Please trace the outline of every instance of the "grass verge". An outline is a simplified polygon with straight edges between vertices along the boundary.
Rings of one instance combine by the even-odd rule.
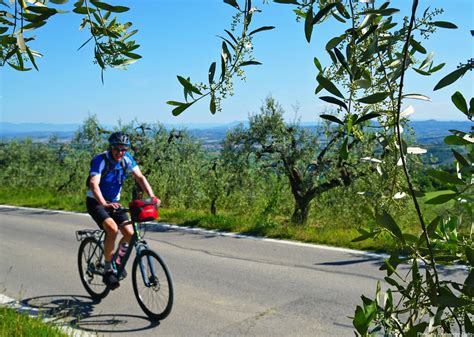
[[[224,213],[217,215],[212,215],[202,211],[190,210],[160,209],[160,221],[172,223],[183,226],[196,227],[207,229],[238,233],[240,234],[296,241],[365,250],[385,250],[394,245],[394,243],[389,236],[381,236],[374,240],[370,239],[362,242],[351,242],[352,239],[360,235],[355,228],[321,226],[310,221],[305,225],[294,225],[289,222],[289,218],[253,217],[238,216]]]
[[[26,314],[22,314],[11,308],[1,307],[0,310],[0,337],[67,337],[68,335],[64,333],[56,326],[45,323],[39,318],[31,317]]]
[[[375,238],[353,243],[352,240],[360,235],[356,228],[367,228],[375,225],[372,214],[364,214],[359,210],[346,207],[346,213],[342,214],[340,209],[327,207],[316,211],[305,225],[296,225],[291,223],[289,216],[280,216],[252,214],[234,214],[225,210],[219,211],[218,215],[212,215],[207,211],[201,210],[160,208],[160,221],[171,223],[182,226],[197,227],[208,229],[239,233],[249,235],[313,243],[364,250],[377,251],[386,251],[395,247],[396,243],[390,235],[386,234],[379,235]],[[0,204],[5,204],[18,206],[37,207],[49,209],[85,212],[84,196],[78,193],[74,194],[66,193],[61,195],[48,191],[36,190],[32,191],[20,190],[13,191],[0,187]],[[419,235],[420,231],[412,206],[408,206],[408,208],[394,211],[399,215],[399,225],[404,233]],[[429,218],[433,217],[433,207],[429,208]]]

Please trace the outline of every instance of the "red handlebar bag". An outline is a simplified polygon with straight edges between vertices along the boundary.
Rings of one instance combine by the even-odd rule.
[[[143,222],[150,221],[154,220],[158,218],[158,212],[157,203],[156,199],[149,198],[144,200],[134,200],[131,202],[129,204],[130,211],[133,222]]]

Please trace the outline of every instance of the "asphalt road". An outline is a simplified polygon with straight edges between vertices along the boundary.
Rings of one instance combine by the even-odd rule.
[[[175,290],[175,298],[173,310],[169,317],[157,324],[149,321],[136,302],[133,292],[130,276],[123,281],[120,287],[99,303],[94,303],[83,288],[77,272],[77,251],[79,244],[75,238],[75,230],[96,227],[87,215],[40,210],[0,207],[0,293],[16,299],[29,308],[41,308],[46,315],[58,317],[82,330],[98,332],[102,335],[119,334],[124,336],[353,336],[351,318],[361,295],[374,296],[377,280],[382,280],[385,275],[378,270],[381,260],[358,252],[282,242],[223,236],[203,231],[187,231],[165,226],[152,226],[144,238],[165,260],[173,275]]]

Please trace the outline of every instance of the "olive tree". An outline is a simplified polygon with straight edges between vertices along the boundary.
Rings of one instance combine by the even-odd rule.
[[[349,185],[356,179],[366,174],[367,170],[351,161],[348,150],[356,154],[356,146],[361,151],[369,151],[369,147],[359,139],[353,139],[343,147],[344,151],[338,151],[341,144],[345,142],[345,128],[329,127],[326,137],[307,128],[303,128],[297,123],[284,123],[284,111],[274,98],[268,97],[261,108],[260,113],[250,116],[248,128],[239,127],[228,133],[223,145],[222,155],[225,161],[231,163],[244,160],[250,162],[254,162],[272,171],[276,170],[287,178],[295,204],[292,219],[294,223],[304,224],[307,219],[311,201],[318,195],[336,187]]]
[[[357,307],[353,320],[354,326],[361,335],[379,333],[400,335],[414,335],[425,332],[433,333],[472,332],[471,316],[473,312],[472,285],[472,270],[463,284],[440,280],[438,263],[466,262],[472,269],[472,237],[468,236],[459,241],[453,239],[453,235],[442,235],[455,230],[455,221],[445,222],[439,217],[428,220],[421,210],[420,204],[422,193],[414,187],[408,164],[409,155],[425,152],[417,147],[408,147],[403,136],[403,125],[413,108],[402,109],[404,101],[411,99],[429,100],[427,96],[417,93],[407,93],[404,87],[406,74],[411,70],[427,77],[440,70],[444,64],[434,64],[432,54],[428,54],[420,40],[435,32],[436,28],[457,28],[454,24],[433,19],[441,12],[436,10],[418,13],[418,0],[413,0],[411,12],[398,24],[393,14],[401,11],[385,2],[378,6],[374,0],[359,1],[312,1],[279,0],[276,2],[297,5],[296,13],[304,22],[304,33],[309,43],[314,28],[331,18],[346,23],[346,29],[329,39],[326,48],[332,62],[329,67],[323,67],[316,57],[315,63],[318,70],[316,94],[324,90],[330,94],[319,98],[338,107],[341,116],[321,116],[347,128],[346,140],[356,136],[353,129],[354,121],[364,116],[369,119],[377,118],[382,127],[377,138],[382,146],[379,156],[368,159],[379,164],[382,174],[395,165],[393,184],[398,190],[396,196],[409,196],[416,210],[420,232],[419,238],[402,232],[396,220],[383,204],[375,210],[374,215],[379,227],[361,231],[360,241],[387,232],[398,244],[382,267],[387,273],[385,280],[391,287],[386,293],[384,302],[379,297],[380,287],[374,300],[363,296],[363,304]],[[438,173],[436,175],[449,183],[454,191],[440,199],[458,198],[472,187],[472,182]],[[441,80],[436,89],[446,86],[463,76],[473,66],[469,62]],[[397,269],[403,263],[409,266],[410,272],[403,276]],[[459,98],[454,102],[468,112],[472,109]],[[472,137],[461,136],[462,140],[472,145]],[[393,198],[393,189],[389,189],[385,199]],[[466,158],[455,157],[466,168]],[[399,179],[397,171],[402,173],[403,180]],[[421,262],[424,266],[424,276],[421,272]],[[449,246],[449,239],[457,243]]]
[[[122,6],[114,6],[102,1],[94,0],[79,0],[74,3],[72,8],[66,6],[67,0],[13,0],[8,1],[0,0],[1,9],[0,14],[0,66],[8,65],[19,71],[28,71],[33,67],[38,70],[35,58],[43,56],[40,52],[30,49],[31,42],[36,39],[35,33],[53,17],[59,14],[63,15],[71,11],[78,16],[78,25],[81,30],[87,30],[90,34],[79,48],[80,49],[91,41],[94,45],[94,61],[101,69],[102,82],[104,70],[111,67],[122,68],[133,63],[141,57],[135,50],[140,46],[130,39],[138,30],[130,30],[132,22],[120,23],[116,14],[126,12],[129,8]]]
[[[166,206],[181,208],[190,208],[201,204],[206,197],[204,190],[203,167],[207,164],[205,151],[200,143],[185,130],[173,129],[169,130],[160,124],[139,124],[135,122],[118,128],[130,135],[132,143],[131,150],[141,169],[155,188],[156,194],[160,196]],[[139,186],[135,186],[132,193],[136,197],[140,196]]]

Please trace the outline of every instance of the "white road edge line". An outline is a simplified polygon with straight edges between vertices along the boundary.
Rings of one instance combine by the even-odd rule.
[[[19,312],[23,313],[27,313],[31,317],[38,317],[39,312],[38,308],[34,308],[23,305],[21,303],[14,299],[0,293],[0,307],[6,307],[14,309]],[[75,329],[69,326],[64,321],[64,325],[57,324],[61,322],[61,320],[58,320],[53,324],[63,332],[70,336],[75,337],[95,337],[98,335],[83,330]],[[42,320],[47,324],[51,317],[45,316]]]
[[[252,240],[290,245],[302,247],[313,248],[324,250],[334,251],[379,259],[388,259],[391,255],[382,253],[369,252],[346,248],[336,247],[318,244],[314,244],[295,241],[283,240],[252,236],[229,232],[221,232],[214,230],[209,230],[197,227],[181,226],[158,222],[149,222],[155,226],[172,229],[178,231],[202,234],[207,234],[226,237]],[[37,208],[25,207],[6,205],[0,205],[0,208],[6,208],[30,210],[48,211],[49,212],[61,214],[71,214],[89,217],[89,214],[84,213],[56,210]],[[448,270],[467,270],[467,266],[439,266],[443,269]]]
[[[241,238],[258,241],[278,243],[303,247],[315,248],[342,252],[380,258],[380,259],[389,258],[389,255],[385,254],[374,253],[344,248],[300,242],[294,241],[273,239],[269,238],[252,236],[229,232],[222,232],[195,227],[181,226],[158,222],[149,222],[155,226],[159,226],[179,231],[204,234],[208,234],[233,238]],[[0,205],[0,207],[6,208],[17,209],[46,211],[59,214],[71,214],[85,216],[89,217],[89,215],[85,213],[81,213],[65,211],[37,208],[4,205]]]

